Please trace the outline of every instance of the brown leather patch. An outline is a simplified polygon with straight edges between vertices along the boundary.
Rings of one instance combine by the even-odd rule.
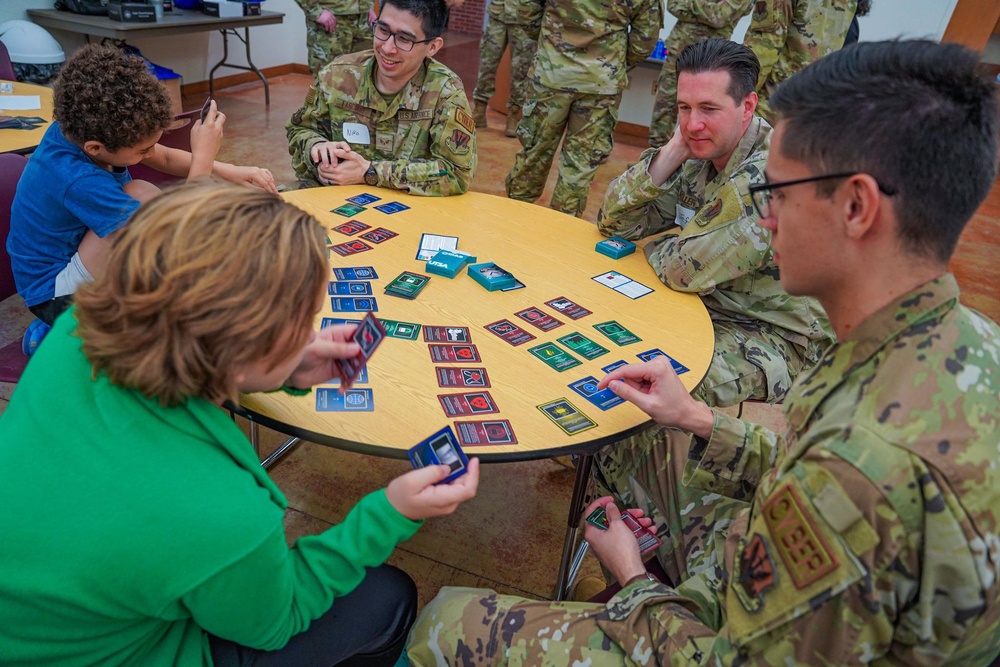
[[[802,589],[838,568],[839,563],[819,531],[812,517],[805,511],[797,494],[791,486],[786,486],[768,499],[763,508],[763,518],[769,530],[774,546],[791,577],[796,589]]]
[[[458,108],[455,112],[455,119],[458,124],[466,129],[472,135],[475,131],[475,120],[471,115],[462,109]]]
[[[406,109],[397,111],[397,118],[402,121],[416,121],[433,119],[433,110],[430,109],[426,110],[404,110]]]

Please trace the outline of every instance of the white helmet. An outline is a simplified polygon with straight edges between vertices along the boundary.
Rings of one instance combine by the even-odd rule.
[[[0,24],[0,40],[8,50],[10,58],[13,63],[19,63],[37,65],[61,63],[65,61],[65,54],[57,41],[43,28],[29,21],[21,20],[10,20]]]

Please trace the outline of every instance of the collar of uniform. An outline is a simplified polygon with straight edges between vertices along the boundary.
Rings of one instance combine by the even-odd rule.
[[[365,66],[365,75],[359,90],[359,99],[364,100],[367,106],[381,113],[382,117],[391,117],[401,108],[417,111],[422,94],[422,89],[428,68],[429,59],[425,58],[421,66],[414,75],[395,96],[388,105],[376,87],[375,81],[377,62],[373,54]]]
[[[865,320],[844,340],[830,347],[812,370],[800,376],[785,402],[785,415],[790,428],[799,433],[805,428],[818,406],[857,369],[901,334],[923,320],[930,319],[936,311],[943,307],[952,308],[958,302],[959,290],[953,274],[947,273],[922,285],[885,306]]]
[[[723,171],[715,176],[706,184],[705,193],[705,202],[714,199],[716,195],[716,189],[725,183],[757,153],[762,153],[759,157],[762,161],[766,160],[766,150],[772,128],[765,120],[757,116],[753,116],[749,125],[734,150]],[[709,161],[709,172],[713,170]]]

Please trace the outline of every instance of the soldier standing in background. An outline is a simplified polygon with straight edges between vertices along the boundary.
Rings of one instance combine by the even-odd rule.
[[[315,78],[319,71],[338,56],[371,48],[371,33],[370,22],[374,17],[371,0],[295,0],[305,13],[306,25],[306,40],[309,68]]]
[[[627,70],[648,57],[662,24],[662,0],[623,0],[612,2],[593,0],[548,0],[543,17],[536,55],[530,74],[532,81],[522,120],[516,131],[522,147],[505,182],[509,198],[533,202],[542,194],[553,158],[565,131],[556,184],[550,204],[551,208],[579,217],[584,211],[591,182],[598,167],[608,159],[613,147],[613,131],[617,122],[621,94],[628,82]]]
[[[678,20],[664,43],[667,53],[659,76],[649,131],[649,146],[656,149],[665,144],[672,134],[677,120],[677,74],[675,66],[677,58],[686,47],[711,38],[730,39],[737,23],[749,10],[754,0],[666,0],[666,9]]]
[[[495,91],[496,74],[505,46],[510,45],[511,89],[507,107],[508,112],[504,134],[508,137],[515,137],[529,83],[528,72],[535,54],[544,6],[544,0],[494,0],[488,4],[488,18],[486,27],[480,43],[480,67],[474,94],[474,116],[477,128],[487,128],[486,111],[487,103]]]
[[[775,119],[767,100],[779,84],[810,63],[843,47],[855,15],[862,16],[870,10],[871,0],[755,0],[751,21],[743,42],[755,52],[761,64],[761,71],[756,89],[759,97],[758,114],[773,123]]]

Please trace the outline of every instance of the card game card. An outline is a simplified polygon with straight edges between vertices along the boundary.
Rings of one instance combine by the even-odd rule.
[[[459,238],[452,236],[446,236],[424,233],[422,235],[416,259],[425,262],[431,259],[439,251],[443,249],[452,250],[457,250]]]
[[[419,293],[430,281],[430,277],[407,271],[406,270],[390,282],[385,288],[385,293],[394,296],[410,299],[415,298]]]
[[[580,365],[582,362],[563,350],[553,343],[549,342],[529,349],[530,353],[540,359],[550,367],[559,372],[562,372],[570,368]]]
[[[425,325],[423,328],[425,342],[462,343],[469,343],[471,339],[469,328],[465,327],[450,327]]]
[[[331,246],[329,249],[341,256],[347,256],[369,250],[373,247],[360,240],[356,239],[351,241],[336,245]]]
[[[345,217],[352,217],[367,210],[365,207],[354,204],[346,204],[331,210],[331,212]]]
[[[652,292],[652,289],[616,271],[611,271],[593,277],[592,279],[634,300]]]
[[[340,325],[351,324],[355,325],[360,324],[361,320],[355,319],[336,318],[324,317],[321,322],[321,329],[336,325]]]
[[[402,211],[409,210],[409,207],[399,202],[389,202],[373,207],[383,213],[390,214],[398,213]]]
[[[332,296],[342,295],[343,296],[358,295],[362,296],[367,295],[372,295],[372,290],[370,282],[354,281],[330,281],[328,288],[328,294]]]
[[[576,320],[591,314],[592,312],[570,300],[565,297],[558,297],[558,298],[545,302],[545,304],[562,313],[571,319]]]
[[[555,318],[545,313],[536,307],[532,307],[515,313],[515,315],[543,331],[548,331],[564,324]]]
[[[438,395],[439,400],[447,416],[459,416],[494,413],[500,412],[488,391],[482,392]]]
[[[350,236],[359,232],[367,230],[371,228],[371,226],[356,220],[351,220],[346,223],[337,226],[332,229],[338,232]]]
[[[387,229],[380,227],[361,235],[360,237],[376,244],[384,242],[398,236],[398,234]]]
[[[483,388],[487,388],[491,387],[490,379],[485,368],[458,368],[436,367],[435,370],[439,387]]]
[[[347,388],[342,395],[340,389],[321,387],[316,389],[316,411],[350,412],[369,412],[374,410],[372,388]]]
[[[644,556],[655,549],[662,544],[662,540],[647,528],[643,527],[631,513],[627,510],[621,513],[621,518],[633,533],[637,540],[639,546],[640,556]]]
[[[592,279],[603,285],[613,289],[621,285],[631,282],[631,279],[616,271],[610,271],[593,277]]]
[[[361,298],[343,297],[331,297],[331,307],[334,312],[366,312],[370,311],[374,312],[378,312],[378,306],[374,297]]]
[[[606,374],[622,366],[629,365],[625,360],[619,360],[602,368],[602,371]]]
[[[418,469],[426,466],[443,464],[449,466],[452,472],[443,480],[437,484],[449,483],[466,472],[469,464],[467,457],[461,449],[450,426],[446,427],[419,443],[408,451],[408,456],[413,466]]]
[[[616,321],[612,320],[598,324],[592,326],[606,336],[619,346],[623,346],[643,340],[633,333],[625,328]]]
[[[659,356],[662,356],[667,358],[676,374],[679,375],[689,371],[689,369],[682,364],[671,357],[658,348],[655,348],[638,354],[637,357],[643,361],[649,361]]]
[[[503,319],[487,325],[483,328],[485,328],[513,346],[517,346],[529,341],[534,340],[536,337],[521,328],[507,319]]]
[[[475,345],[460,345],[430,344],[428,345],[432,361],[441,363],[480,362],[481,358]]]
[[[603,411],[605,411],[617,405],[624,403],[623,399],[619,397],[609,388],[602,390],[598,390],[598,380],[592,376],[588,376],[569,385],[569,388],[575,391],[597,407]]]
[[[513,431],[509,420],[498,420],[494,421],[455,421],[458,439],[463,446],[478,445],[494,445],[517,444],[517,439]]]
[[[411,323],[382,319],[381,322],[388,336],[408,340],[417,340],[421,328],[420,324]]]
[[[572,435],[597,426],[595,422],[575,408],[568,400],[561,398],[535,407],[541,411],[567,434]]]
[[[354,380],[352,384],[354,385],[363,384],[367,384],[369,381],[369,377],[367,369],[367,365],[363,365],[358,375]],[[340,378],[333,378],[324,384],[339,386],[341,382]]]
[[[372,266],[358,267],[334,268],[333,271],[334,275],[337,280],[346,281],[378,279],[378,275]]]
[[[513,291],[527,287],[523,282],[516,278],[515,277],[515,282],[511,286],[503,288],[499,291],[506,292]]]
[[[586,517],[586,521],[600,529],[607,530],[610,524],[607,519],[605,507],[599,507]]]
[[[357,357],[348,359],[336,359],[335,363],[340,370],[346,384],[352,384],[376,349],[386,337],[386,333],[380,322],[373,314],[369,313],[361,322],[356,329],[351,340],[360,346],[360,352]]]
[[[572,333],[556,339],[561,343],[587,360],[591,360],[609,352],[609,350],[591,340],[579,333]]]
[[[363,193],[352,197],[348,197],[347,201],[360,206],[365,206],[376,201],[380,201],[381,198],[371,194]]]

